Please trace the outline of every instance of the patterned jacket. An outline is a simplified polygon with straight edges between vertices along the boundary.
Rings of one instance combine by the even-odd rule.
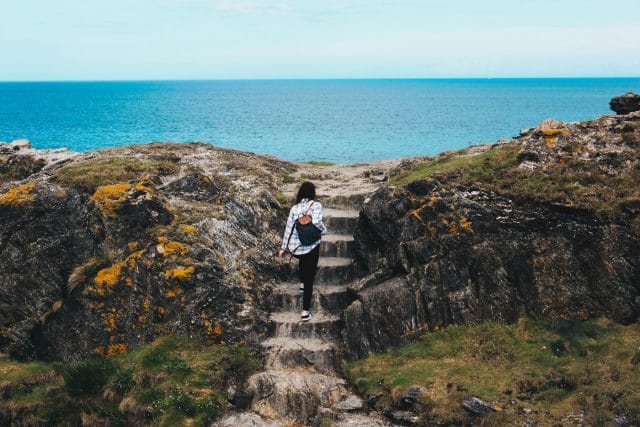
[[[326,228],[323,222],[323,211],[321,203],[314,201],[310,201],[304,198],[301,202],[293,206],[290,211],[284,233],[281,249],[288,249],[293,255],[302,255],[310,252],[320,244],[320,240],[308,246],[303,246],[300,241],[294,226],[296,219],[303,215],[308,213],[312,218],[312,223],[321,230],[322,234],[326,234]]]

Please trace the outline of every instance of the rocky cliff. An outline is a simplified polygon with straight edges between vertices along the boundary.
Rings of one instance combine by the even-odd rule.
[[[356,300],[345,311],[345,344],[350,357],[357,358],[397,345],[429,330],[452,324],[474,324],[489,320],[512,322],[521,317],[553,319],[607,317],[623,323],[635,322],[640,312],[640,113],[634,113],[624,116],[605,116],[589,122],[565,123],[549,120],[510,141],[492,145],[479,146],[426,159],[407,161],[391,175],[391,185],[379,189],[363,205],[355,234],[356,258],[363,279],[351,287]]]
[[[292,166],[276,159],[220,149],[203,144],[152,144],[105,150],[84,154],[39,151],[15,144],[0,146],[0,278],[0,351],[20,359],[68,360],[121,353],[163,334],[174,333],[202,336],[213,342],[234,343],[252,340],[265,324],[262,315],[254,300],[264,289],[264,276],[275,273],[269,261],[278,242],[282,208],[274,197],[282,174]]]

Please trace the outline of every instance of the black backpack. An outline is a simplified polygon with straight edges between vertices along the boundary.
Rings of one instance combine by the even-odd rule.
[[[312,223],[312,217],[308,213],[310,209],[314,202],[311,202],[305,214],[296,219],[294,226],[297,233],[302,246],[308,246],[320,240],[321,238],[321,230]],[[292,238],[290,234],[289,239]]]

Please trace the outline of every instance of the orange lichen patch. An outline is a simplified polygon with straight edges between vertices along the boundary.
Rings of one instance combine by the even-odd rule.
[[[213,334],[216,335],[220,335],[222,332],[222,328],[219,322],[216,321],[213,328]]]
[[[428,201],[429,206],[433,207],[437,201],[438,199],[436,194],[434,193],[433,192],[430,196],[429,203]]]
[[[192,235],[196,233],[196,228],[193,226],[185,224],[182,224],[178,226],[181,230],[187,234],[188,234]]]
[[[411,215],[417,219],[422,222],[424,221],[420,214],[420,209],[416,209],[411,211]]]
[[[101,296],[103,296],[107,293],[111,293],[113,287],[116,285],[121,274],[123,263],[118,261],[111,266],[103,269],[99,271],[94,279],[95,287],[97,293]]]
[[[151,194],[155,194],[155,190],[153,187],[153,183],[149,177],[145,177],[137,181],[134,185],[134,189],[138,190],[139,191],[143,191]]]
[[[127,245],[130,253],[131,253],[135,252],[138,248],[139,247],[139,243],[135,241],[131,242],[130,241]]]
[[[160,305],[157,309],[157,310],[160,315],[164,315],[167,311],[166,308],[165,308],[161,306]]]
[[[4,193],[0,195],[0,206],[7,205],[19,205],[34,200],[34,195],[32,192],[35,187],[35,182],[30,182],[11,189]]]
[[[182,256],[187,254],[189,250],[189,246],[179,242],[167,240],[165,237],[158,237],[157,251],[165,257],[175,254]]]
[[[196,269],[192,266],[189,267],[179,267],[168,270],[165,273],[165,278],[169,279],[186,280],[190,279]]]
[[[458,228],[462,231],[469,232],[467,233],[472,233],[473,231],[471,226],[472,224],[472,222],[465,218],[462,218],[459,222]]]
[[[151,301],[149,297],[147,296],[144,301],[143,304],[142,308],[144,313],[138,316],[138,320],[141,324],[142,323],[146,322],[148,318],[148,314],[151,306]]]
[[[179,287],[174,287],[176,288],[168,288],[166,294],[167,298],[174,298],[179,295],[183,293],[184,293],[183,289]]]
[[[132,278],[130,277],[126,277],[125,280],[125,284],[130,287],[132,287],[134,283]]]
[[[569,136],[569,131],[565,129],[555,129],[549,128],[541,130],[542,135],[548,147],[553,148],[555,147],[558,141],[559,136]]]
[[[107,349],[106,353],[108,357],[112,357],[118,354],[128,353],[128,347],[123,343],[115,343],[117,344],[112,344],[107,347]]]
[[[209,320],[204,312],[201,312],[201,316],[203,317],[203,324],[205,328],[207,336],[210,336],[214,334],[214,328],[212,325],[211,321]]]
[[[91,199],[98,204],[101,213],[106,217],[110,217],[112,218],[116,216],[116,211],[118,207],[126,199],[127,193],[131,188],[131,185],[127,183],[118,183],[120,184],[105,185],[97,188]]]
[[[97,347],[93,349],[93,352],[97,355],[101,357],[104,357],[106,353],[103,347]]]
[[[127,265],[130,269],[134,269],[136,265],[138,259],[143,255],[144,251],[145,250],[140,250],[135,252],[134,252],[128,256],[125,260],[125,261]]]
[[[106,326],[105,330],[108,334],[109,333],[113,332],[117,326],[117,322],[116,315],[115,313],[107,313],[103,315],[103,319]]]

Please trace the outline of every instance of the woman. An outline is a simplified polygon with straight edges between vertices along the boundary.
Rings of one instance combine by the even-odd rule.
[[[301,316],[301,321],[307,321],[311,319],[310,307],[313,289],[313,283],[317,268],[319,258],[321,238],[318,234],[318,240],[311,243],[303,244],[298,234],[296,224],[308,214],[311,218],[311,223],[322,233],[327,232],[322,220],[323,213],[322,205],[314,200],[316,195],[314,183],[305,182],[300,185],[296,198],[296,204],[291,208],[285,229],[281,248],[277,256],[282,256],[285,252],[289,252],[299,260],[300,289],[303,293],[303,304]]]

